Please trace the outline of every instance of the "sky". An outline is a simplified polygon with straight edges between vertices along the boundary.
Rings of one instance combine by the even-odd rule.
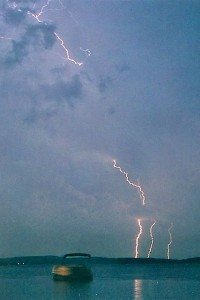
[[[0,6],[0,205],[0,257],[31,255],[60,255],[71,252],[87,252],[95,256],[120,257],[135,257],[136,238],[139,232],[138,219],[140,219],[142,227],[138,248],[138,257],[147,257],[151,241],[149,230],[155,219],[153,230],[154,241],[151,257],[167,258],[168,246],[170,242],[170,258],[183,258],[200,256],[199,196],[200,192],[199,137],[200,128],[199,81],[200,70],[199,65],[199,1],[167,1],[152,0],[148,1],[98,0],[81,1],[77,0],[14,0],[2,0]],[[130,181],[139,184],[145,193],[146,205],[143,206],[137,189],[127,183],[124,175],[112,165],[114,158],[120,168],[128,173]],[[172,224],[172,244],[170,240],[169,229]]]

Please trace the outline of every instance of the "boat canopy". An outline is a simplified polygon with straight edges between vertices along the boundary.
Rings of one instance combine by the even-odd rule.
[[[69,257],[84,257],[91,258],[91,255],[90,254],[82,253],[68,253],[70,254],[65,254],[63,257],[63,259]]]

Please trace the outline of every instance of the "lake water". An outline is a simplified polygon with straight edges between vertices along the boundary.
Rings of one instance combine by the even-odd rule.
[[[122,265],[107,264],[103,265],[96,264],[92,266],[94,277],[93,281],[89,283],[78,283],[56,282],[52,280],[51,273],[52,266],[20,266],[0,267],[0,299],[5,300],[51,300],[70,299],[68,300],[87,299],[113,299],[117,300],[134,299],[140,300],[147,299],[158,299],[162,300],[167,299],[179,300],[186,299],[200,299],[200,274],[199,265],[185,266],[161,266],[154,265],[148,266]]]

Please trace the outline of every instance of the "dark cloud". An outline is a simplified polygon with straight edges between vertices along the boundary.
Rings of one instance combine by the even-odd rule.
[[[69,71],[69,67],[68,66],[64,66],[60,67],[61,66],[57,66],[51,69],[52,74],[53,74],[58,78],[62,78],[65,74],[66,76],[68,69]]]
[[[42,86],[42,91],[43,89],[45,99],[48,101],[52,101],[60,105],[67,103],[72,109],[74,107],[77,101],[81,99],[83,91],[83,85],[81,81],[81,79],[79,75],[74,75],[71,80],[71,81],[67,82],[63,81],[59,81],[51,85],[46,85]]]
[[[25,14],[29,11],[31,10],[31,6],[36,3],[40,1],[36,0],[14,0],[16,1],[9,0],[5,0],[0,3],[2,12],[2,14],[4,17],[6,22],[17,25],[18,24],[22,21],[22,16],[25,17]]]
[[[5,22],[13,26],[17,26],[18,25],[23,21],[25,20],[27,12],[27,9],[20,9],[20,11],[12,9],[6,9],[4,15]]]
[[[40,120],[48,121],[48,120],[56,115],[57,115],[58,111],[56,108],[50,107],[49,107],[42,111],[37,110],[37,107],[33,108],[29,111],[24,119],[24,122],[31,125],[31,124],[35,123]]]
[[[48,24],[40,23],[41,24],[33,25],[29,25],[26,32],[26,39],[32,42],[32,45],[39,42],[45,49],[49,49],[53,47],[54,43],[56,42],[56,38],[54,34],[54,33],[56,26],[52,24]]]
[[[27,48],[28,45],[28,41],[25,39],[23,39],[19,41],[12,41],[12,49],[8,54],[8,55],[5,60],[5,66],[7,67],[11,67],[22,62],[24,58],[28,55],[29,52]]]
[[[116,109],[113,107],[111,107],[108,109],[108,113],[110,116],[115,114],[116,113]]]
[[[127,64],[116,64],[115,67],[119,73],[123,73],[131,70],[131,67]]]
[[[98,83],[98,88],[100,92],[100,93],[104,93],[110,86],[111,85],[112,85],[113,80],[110,76],[106,76],[106,77],[101,78],[99,84]]]
[[[83,95],[83,85],[81,79],[79,75],[74,75],[70,81],[66,82],[62,81],[58,81],[53,84],[40,86],[38,92],[34,94],[31,103],[31,108],[24,118],[24,122],[30,124],[34,123],[40,120],[47,121],[51,118],[56,116],[61,108],[66,104],[71,108],[75,108],[77,102],[81,100]],[[39,101],[35,99],[40,99]]]
[[[50,24],[50,25],[39,23],[41,24],[33,25],[28,25],[24,34],[22,35],[20,40],[18,41],[13,40],[12,43],[12,48],[7,57],[5,60],[5,65],[8,66],[13,66],[16,64],[21,63],[26,56],[28,56],[29,52],[30,51],[29,46],[36,48],[38,48],[38,46],[42,46],[44,49],[48,49],[52,48],[56,40],[54,33],[55,29],[55,25]]]

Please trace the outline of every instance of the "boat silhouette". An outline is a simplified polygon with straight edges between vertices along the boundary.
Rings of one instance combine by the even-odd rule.
[[[54,280],[59,281],[90,281],[93,279],[93,275],[91,270],[88,266],[88,260],[92,259],[90,254],[82,253],[68,253],[70,254],[65,254],[62,258],[61,264],[53,266],[52,272],[53,278]]]

